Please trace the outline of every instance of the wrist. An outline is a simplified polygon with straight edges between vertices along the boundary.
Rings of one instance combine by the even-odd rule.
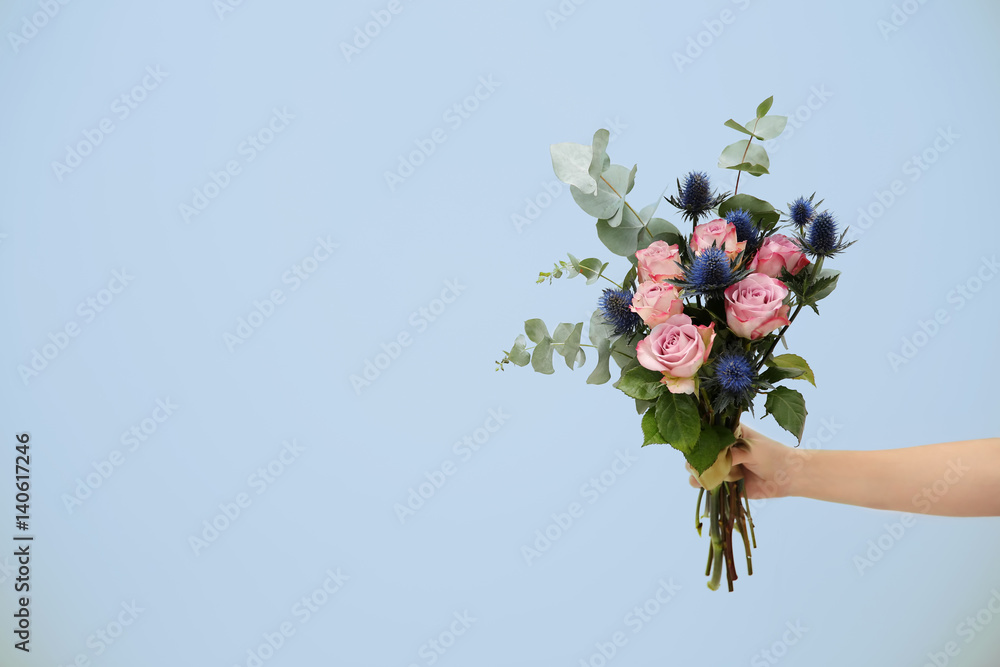
[[[781,473],[775,474],[775,481],[780,485],[785,496],[794,497],[808,497],[809,482],[816,464],[816,455],[822,453],[818,450],[807,450],[796,448],[790,448],[786,460],[783,479]]]

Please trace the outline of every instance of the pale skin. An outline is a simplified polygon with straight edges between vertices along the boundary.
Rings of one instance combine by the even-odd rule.
[[[727,480],[734,481],[742,476],[749,499],[757,499],[796,496],[883,510],[956,517],[1000,516],[1000,438],[987,438],[885,450],[863,451],[846,451],[790,448],[743,425],[742,440],[732,450],[733,468]],[[700,486],[692,475],[689,482],[696,488]]]

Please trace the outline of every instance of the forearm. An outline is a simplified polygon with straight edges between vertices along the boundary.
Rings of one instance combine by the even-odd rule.
[[[1000,437],[889,450],[867,451],[801,451],[801,465],[792,477],[789,495],[880,509],[947,516],[1000,516]]]

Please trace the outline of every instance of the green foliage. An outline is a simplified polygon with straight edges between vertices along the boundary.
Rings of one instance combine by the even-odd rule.
[[[696,445],[690,454],[686,455],[687,461],[699,474],[703,473],[714,464],[721,452],[727,447],[735,443],[736,439],[732,431],[720,425],[707,425],[702,428]]]
[[[609,264],[596,258],[588,258],[581,261],[567,252],[570,262],[562,261],[554,264],[552,272],[540,272],[535,284],[539,284],[547,280],[551,284],[552,280],[565,276],[571,278],[581,274],[585,276],[587,284],[592,284],[598,281]]]
[[[730,210],[742,209],[750,213],[758,227],[766,234],[770,232],[777,224],[780,218],[779,212],[768,202],[746,194],[737,194],[725,200],[719,207],[719,216],[724,217]]]
[[[643,441],[642,446],[653,444],[668,444],[666,440],[659,432],[654,412],[654,410],[646,410],[642,418],[641,423],[643,434]]]
[[[614,386],[632,398],[643,400],[655,400],[662,393],[666,391],[666,387],[660,382],[662,374],[645,368],[640,365],[636,365],[624,372]]]
[[[795,436],[797,440],[801,443],[807,412],[804,399],[800,393],[786,387],[777,387],[767,394],[765,405],[765,416],[772,415],[777,423],[784,429]]]
[[[740,140],[726,147],[720,156],[717,167],[745,171],[755,176],[759,176],[768,173],[769,159],[765,150],[760,144],[752,144],[750,140]]]
[[[702,423],[697,401],[692,394],[675,394],[667,391],[660,395],[656,402],[655,411],[655,416],[658,429],[668,444],[682,452],[687,457],[692,456],[702,428]]]
[[[777,369],[788,378],[793,378],[806,380],[814,386],[816,385],[813,372],[806,361],[800,356],[793,354],[783,354],[776,357],[770,357],[764,362],[770,369]]]

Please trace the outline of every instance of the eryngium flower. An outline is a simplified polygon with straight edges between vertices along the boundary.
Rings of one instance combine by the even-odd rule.
[[[691,259],[685,271],[684,280],[676,279],[668,281],[682,288],[684,295],[703,295],[717,297],[729,286],[745,277],[750,273],[747,269],[736,270],[736,266],[742,259],[742,254],[730,262],[723,248],[713,245]]]
[[[599,308],[606,322],[614,328],[613,335],[620,335],[633,332],[644,326],[641,317],[630,309],[633,299],[633,294],[630,290],[609,288],[604,290],[598,302]]]
[[[734,225],[737,233],[737,241],[747,241],[747,252],[749,253],[751,248],[756,248],[760,243],[760,231],[754,222],[751,214],[743,209],[734,209],[726,213],[725,217],[726,221]]]
[[[703,172],[690,172],[685,178],[683,186],[678,179],[678,193],[676,197],[666,197],[667,201],[683,212],[683,216],[686,220],[696,223],[698,219],[725,200],[728,194],[716,195],[712,193],[708,175]]]
[[[796,240],[803,251],[815,257],[832,257],[851,246],[857,241],[844,242],[847,230],[837,236],[837,225],[833,215],[825,211],[816,216],[810,226],[807,234],[799,236]]]
[[[812,203],[812,197],[808,198],[800,197],[789,205],[789,215],[791,222],[800,228],[800,229],[812,221],[815,214],[815,210]]]
[[[759,387],[758,378],[751,360],[742,352],[735,348],[728,348],[717,356],[712,368],[713,374],[703,387],[713,396],[713,408],[719,413],[733,406],[741,410],[745,406],[752,406],[752,400]]]

